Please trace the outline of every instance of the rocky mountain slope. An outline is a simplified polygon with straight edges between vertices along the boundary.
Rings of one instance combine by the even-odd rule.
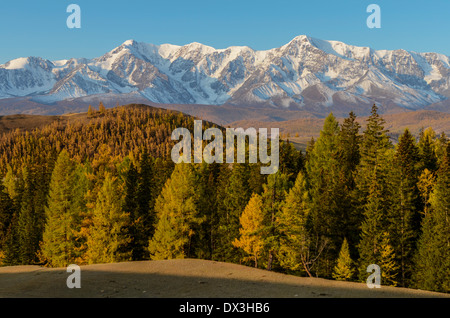
[[[363,115],[374,102],[392,112],[421,109],[435,105],[446,105],[450,94],[450,57],[437,53],[419,53],[402,50],[374,50],[368,47],[358,47],[335,41],[325,41],[301,35],[281,47],[263,51],[256,51],[246,46],[217,49],[198,43],[179,46],[169,44],[155,45],[128,40],[118,47],[98,58],[51,61],[37,57],[19,58],[0,65],[0,98],[12,103],[23,97],[28,103],[51,104],[62,101],[81,100],[90,103],[90,98],[112,100],[118,97],[130,100],[147,100],[154,103],[173,104],[196,104],[268,107],[279,109],[299,109],[327,114],[331,110],[346,112],[353,110]]]

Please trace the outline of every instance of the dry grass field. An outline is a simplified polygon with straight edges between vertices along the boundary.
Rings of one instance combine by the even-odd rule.
[[[371,298],[450,297],[450,294],[437,293],[411,289],[381,286],[370,290],[365,283],[342,282],[317,278],[298,277],[235,264],[193,259],[178,260],[143,261],[81,266],[81,288],[69,289],[65,283],[71,273],[67,273],[66,268],[47,268],[36,266],[22,266],[0,267],[0,298],[110,298],[209,298],[324,298]]]

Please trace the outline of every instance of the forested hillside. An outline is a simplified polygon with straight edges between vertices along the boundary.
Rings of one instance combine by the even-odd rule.
[[[362,130],[353,113],[340,124],[331,113],[326,119],[319,138],[310,142],[305,153],[299,152],[289,142],[280,142],[280,171],[268,176],[260,174],[260,164],[174,164],[169,156],[172,148],[171,132],[178,127],[184,127],[193,132],[194,118],[175,112],[139,105],[129,105],[106,110],[102,107],[68,121],[58,120],[30,131],[15,129],[0,135],[0,243],[0,261],[2,265],[35,264],[62,266],[149,259],[184,258],[200,258],[245,264],[277,271],[342,280],[366,281],[368,264],[377,264],[381,267],[382,284],[450,292],[450,146],[445,135],[437,136],[430,128],[414,136],[406,129],[394,147],[375,105]],[[204,130],[214,124],[203,122]]]

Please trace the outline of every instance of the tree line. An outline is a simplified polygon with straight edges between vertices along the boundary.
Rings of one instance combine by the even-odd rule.
[[[298,275],[365,282],[367,265],[376,264],[381,268],[382,284],[448,292],[450,288],[450,219],[450,145],[444,133],[439,136],[429,127],[416,138],[406,129],[394,145],[374,104],[364,132],[353,112],[340,124],[331,113],[326,119],[319,138],[310,142],[305,152],[297,151],[291,143],[280,141],[280,163],[278,172],[269,176],[260,174],[260,164],[241,163],[227,164],[174,164],[169,157],[174,142],[170,138],[171,131],[178,127],[193,128],[193,118],[174,112],[134,105],[98,111],[91,108],[87,117],[80,121],[53,124],[30,132],[14,131],[0,136],[0,171],[3,181],[0,185],[0,260],[2,265],[37,264],[61,266],[149,259],[198,258],[237,263]]]

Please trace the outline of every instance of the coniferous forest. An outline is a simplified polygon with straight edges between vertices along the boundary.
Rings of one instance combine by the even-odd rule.
[[[444,134],[438,135],[429,127],[415,137],[407,129],[394,144],[375,105],[363,131],[353,112],[341,124],[331,113],[326,119],[319,138],[310,142],[305,152],[296,150],[288,141],[280,141],[280,163],[278,172],[270,175],[260,174],[260,163],[219,163],[173,164],[170,155],[174,142],[170,135],[176,127],[184,127],[193,132],[194,118],[180,113],[141,105],[129,105],[108,109],[90,109],[82,119],[65,122],[58,121],[30,131],[19,129],[1,134],[0,141],[0,265],[40,264],[53,267],[150,259],[197,258],[237,263],[296,275],[365,282],[368,276],[366,269],[371,263],[381,266],[381,284],[450,292],[450,143]],[[203,121],[204,129],[217,125]]]

